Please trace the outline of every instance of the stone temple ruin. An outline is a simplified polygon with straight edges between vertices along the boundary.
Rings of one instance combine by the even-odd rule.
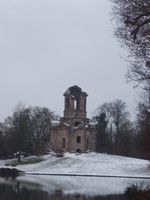
[[[89,123],[89,119],[85,116],[87,115],[86,108],[87,93],[82,91],[83,90],[79,87],[77,86],[73,86],[68,88],[66,92],[64,93],[65,101],[64,115],[60,120],[59,124],[56,125],[52,127],[50,141],[50,147],[53,151],[58,152],[66,151],[71,152],[78,152],[95,151],[95,143],[96,139],[95,138],[96,136],[94,127]]]

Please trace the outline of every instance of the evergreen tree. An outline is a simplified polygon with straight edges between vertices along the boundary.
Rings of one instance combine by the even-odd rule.
[[[96,151],[99,152],[107,152],[108,148],[108,136],[106,130],[107,126],[106,115],[107,114],[104,113],[100,114],[101,115],[95,117],[96,123]]]

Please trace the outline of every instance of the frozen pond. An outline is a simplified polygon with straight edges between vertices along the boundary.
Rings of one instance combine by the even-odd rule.
[[[14,180],[10,179],[0,179],[0,200],[46,200],[55,199],[59,200],[64,199],[70,200],[79,199],[86,199],[90,200],[97,199],[107,199],[107,200],[116,198],[122,200],[122,195],[127,187],[133,184],[139,184],[143,183],[150,186],[150,180],[133,179],[113,178],[100,178],[92,177],[94,178],[84,177],[69,177],[40,175],[37,176],[33,175],[27,175],[25,176],[21,176]]]

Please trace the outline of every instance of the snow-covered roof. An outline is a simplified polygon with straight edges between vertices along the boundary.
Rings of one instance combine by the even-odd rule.
[[[60,121],[58,120],[52,120],[51,123],[52,127],[55,127],[59,125],[60,123]]]

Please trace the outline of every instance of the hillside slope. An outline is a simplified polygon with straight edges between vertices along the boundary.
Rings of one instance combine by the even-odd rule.
[[[46,174],[50,174],[54,173],[61,174],[80,174],[101,175],[110,175],[137,176],[150,176],[150,174],[149,161],[145,160],[126,157],[120,156],[110,155],[106,154],[94,153],[79,154],[79,155],[69,153],[65,153],[64,157],[62,158],[58,158],[54,156],[51,154],[44,156],[44,161],[40,162],[40,163],[24,165],[18,165],[17,168],[21,170],[23,170],[29,173],[30,172]]]

